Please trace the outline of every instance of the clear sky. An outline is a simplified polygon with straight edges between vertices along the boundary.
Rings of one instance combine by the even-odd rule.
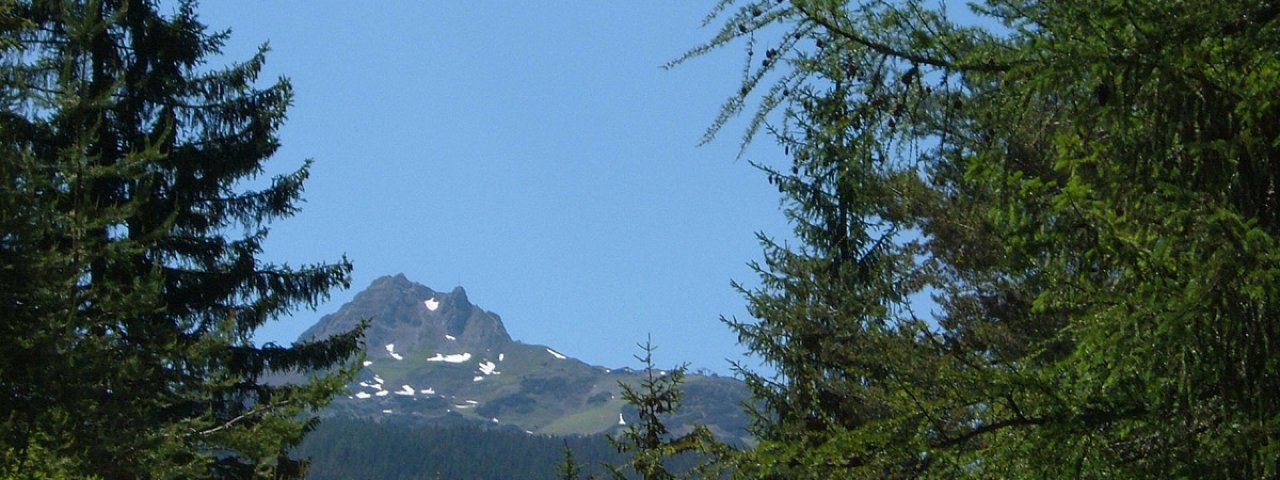
[[[737,89],[743,50],[725,50],[669,71],[659,67],[715,33],[699,24],[714,2],[467,2],[284,0],[263,1],[219,0],[203,2],[199,15],[212,28],[233,30],[226,60],[247,58],[262,41],[271,43],[265,79],[288,76],[296,88],[295,104],[282,131],[283,148],[269,166],[274,173],[294,169],[307,157],[315,160],[301,214],[274,225],[263,257],[296,265],[348,256],[355,264],[353,285],[313,312],[304,310],[261,329],[259,340],[286,343],[381,276],[399,273],[438,291],[464,286],[472,302],[501,315],[515,340],[549,345],[594,365],[634,365],[635,344],[652,334],[660,366],[689,361],[692,367],[729,373],[727,359],[740,359],[745,351],[718,318],[722,315],[746,318],[744,298],[729,287],[730,280],[757,284],[747,262],[762,258],[755,232],[787,236],[777,192],[748,161],[780,164],[783,153],[764,137],[737,159],[741,121],[710,146],[696,146],[726,97]]]

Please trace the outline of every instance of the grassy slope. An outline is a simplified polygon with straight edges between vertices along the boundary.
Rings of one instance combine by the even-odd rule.
[[[434,349],[426,348],[407,354],[400,362],[384,356],[372,356],[374,363],[361,374],[360,380],[371,382],[375,373],[382,378],[384,389],[395,391],[407,384],[418,390],[432,387],[437,395],[387,396],[337,402],[331,413],[338,416],[377,417],[408,415],[423,420],[457,417],[491,423],[495,417],[500,425],[513,425],[535,433],[561,435],[582,435],[613,431],[618,427],[618,413],[635,412],[622,401],[619,380],[635,386],[640,380],[642,372],[607,371],[572,359],[558,359],[543,346],[512,343],[503,348],[503,360],[499,361],[497,354],[475,355],[465,363],[427,362],[435,353]],[[686,411],[674,418],[671,427],[678,432],[686,421],[713,425],[713,431],[728,439],[740,439],[745,421],[738,403],[745,398],[745,388],[735,380],[691,375],[686,378]],[[478,372],[478,364],[485,360],[495,362],[497,374],[485,375]],[[373,391],[357,387],[355,391]]]

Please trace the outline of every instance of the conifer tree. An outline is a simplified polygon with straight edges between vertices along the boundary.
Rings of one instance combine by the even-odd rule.
[[[574,457],[573,450],[566,439],[563,445],[563,459],[561,463],[557,468],[560,478],[564,480],[581,480],[584,467],[576,461]],[[596,477],[588,475],[587,480],[592,480]]]
[[[609,442],[621,453],[632,456],[624,465],[606,465],[615,479],[626,479],[626,471],[633,471],[645,480],[677,479],[683,476],[669,470],[666,462],[679,455],[690,454],[703,455],[704,461],[687,474],[714,477],[710,472],[718,471],[724,463],[719,460],[727,457],[730,452],[728,447],[717,441],[706,426],[696,425],[687,433],[679,436],[672,436],[665,420],[680,410],[684,393],[681,387],[688,366],[682,365],[663,373],[656,369],[652,355],[655,348],[649,340],[640,346],[643,353],[636,357],[645,367],[645,376],[637,387],[619,382],[624,401],[636,409],[638,420],[629,423],[619,437],[609,436]]]
[[[269,223],[295,213],[307,168],[276,177],[259,189],[247,187],[280,145],[276,134],[293,96],[287,79],[257,87],[266,49],[246,61],[219,69],[205,65],[227,38],[227,32],[209,33],[197,18],[194,2],[179,2],[167,16],[151,0],[7,1],[0,17],[0,97],[5,107],[0,115],[0,223],[0,310],[0,451],[9,465],[31,465],[76,477],[129,478],[297,478],[306,467],[286,453],[314,423],[304,414],[328,403],[354,371],[358,332],[289,347],[252,344],[253,331],[265,322],[324,299],[329,289],[348,285],[350,266],[346,261],[295,268],[259,260]],[[265,375],[287,371],[316,372],[306,384],[266,384]]]
[[[758,100],[744,142],[766,130],[789,152],[788,164],[760,163],[785,199],[796,242],[765,241],[760,287],[745,291],[754,320],[729,321],[744,343],[777,371],[777,378],[744,372],[763,405],[756,422],[761,444],[738,464],[754,478],[1038,477],[1119,478],[1275,477],[1280,471],[1280,359],[1269,346],[1279,340],[1276,242],[1280,240],[1276,195],[1280,109],[1272,99],[1280,90],[1280,9],[1268,2],[990,0],[974,6],[973,19],[959,22],[950,2],[892,1],[722,1],[709,19],[720,27],[712,41],[689,52],[687,59],[736,42],[746,44],[745,78],[708,135]]]

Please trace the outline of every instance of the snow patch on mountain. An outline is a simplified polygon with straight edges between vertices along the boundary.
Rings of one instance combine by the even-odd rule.
[[[432,311],[436,311],[439,307],[439,301],[434,298],[431,298],[424,301],[424,304],[428,310]]]
[[[379,391],[374,394],[379,397],[384,396],[390,394],[390,391],[386,390],[379,390]]]
[[[547,348],[546,351],[556,358],[559,359],[563,360],[568,358],[568,357],[550,348]]]
[[[403,360],[403,356],[395,351],[395,343],[385,345],[385,348],[390,356],[396,360]]]
[[[626,424],[625,420],[622,413],[617,414],[619,415],[618,425],[623,426],[627,425]]]
[[[456,337],[451,335],[446,334],[445,337],[448,340],[452,341],[456,341]]]
[[[501,373],[496,371],[496,364],[492,362],[488,361],[483,361],[478,366],[480,372],[485,375],[491,375]]]
[[[432,357],[426,360],[432,362],[461,363],[471,360],[472,354],[467,352],[460,354],[445,355],[438,353]]]
[[[415,395],[415,389],[409,385],[402,385],[402,389],[395,392],[397,395],[410,396]]]
[[[355,395],[356,398],[361,399],[367,399],[373,396],[366,392],[357,392]]]
[[[372,361],[366,360],[361,364],[365,367],[371,366],[373,363]]]

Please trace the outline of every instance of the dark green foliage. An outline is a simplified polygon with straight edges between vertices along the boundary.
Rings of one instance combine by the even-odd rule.
[[[533,374],[520,378],[520,388],[522,392],[531,395],[539,395],[554,394],[559,396],[582,395],[591,389],[591,378],[572,378],[557,376]]]
[[[563,437],[532,435],[513,429],[491,429],[475,426],[417,426],[398,423],[336,418],[323,421],[302,443],[294,453],[311,459],[309,478],[313,480],[365,478],[394,479],[527,479],[531,480],[563,478],[565,448],[571,449],[575,472],[581,475],[598,475],[605,472],[602,464],[619,462],[623,458],[608,443],[603,435]]]
[[[291,454],[311,460],[308,478],[314,480],[364,478],[395,479],[556,479],[565,478],[566,448],[571,452],[572,462],[579,477],[599,478],[609,472],[604,465],[620,465],[628,459],[612,446],[605,435],[571,436],[566,437],[528,434],[511,427],[500,427],[469,423],[448,426],[401,423],[389,416],[387,421],[345,418],[325,419]],[[690,471],[705,459],[685,456],[668,461],[667,468],[674,472]]]
[[[291,86],[283,79],[260,89],[255,84],[264,54],[220,70],[204,67],[205,58],[217,54],[226,34],[205,32],[189,2],[179,3],[171,16],[160,15],[154,2],[138,0],[5,2],[0,8],[0,222],[0,445],[7,466],[36,465],[46,473],[111,478],[297,478],[306,467],[283,454],[314,425],[302,414],[325,405],[350,377],[350,370],[329,370],[354,357],[358,331],[295,347],[251,344],[253,330],[294,308],[316,304],[331,287],[346,287],[350,265],[345,262],[295,268],[258,261],[269,222],[295,213],[306,169],[276,177],[260,191],[246,188],[278,146],[276,134],[291,99]],[[268,373],[285,371],[328,371],[304,385],[266,386],[258,380]]]
[[[902,1],[722,1],[709,21],[721,23],[717,37],[689,57],[741,40],[748,45],[744,81],[709,134],[756,97],[761,101],[746,138],[766,127],[791,155],[788,165],[760,164],[784,198],[796,242],[766,239],[761,288],[745,291],[755,321],[730,321],[744,343],[779,372],[777,378],[744,372],[763,404],[756,425],[761,444],[737,463],[745,475],[759,478],[1038,477],[1128,478],[1277,477],[1280,471],[1280,355],[1276,355],[1280,222],[1276,191],[1280,168],[1280,8],[1268,2],[990,0],[977,6],[978,24],[957,24],[945,3]]]
[[[587,404],[602,404],[607,402],[612,399],[612,394],[609,392],[601,392],[592,396],[587,399]]]
[[[575,460],[572,448],[569,445],[567,439],[564,443],[563,450],[564,457],[563,461],[557,469],[560,474],[560,479],[565,480],[580,480],[584,467]],[[594,479],[594,476],[587,476],[588,480]]]
[[[536,408],[536,400],[529,395],[522,393],[515,393],[517,394],[508,395],[486,403],[476,408],[476,413],[483,417],[498,417],[504,414],[528,414]]]
[[[730,453],[729,447],[718,441],[705,426],[694,425],[691,431],[683,435],[673,436],[665,423],[681,409],[684,392],[681,388],[687,367],[683,365],[660,374],[654,366],[652,355],[655,348],[649,341],[639,346],[644,353],[636,357],[644,366],[645,375],[636,387],[620,382],[623,399],[634,409],[638,419],[628,423],[619,436],[610,436],[609,441],[619,452],[630,456],[626,463],[609,465],[610,473],[617,479],[627,478],[626,472],[633,472],[645,480],[681,478],[672,467],[673,460],[680,458],[707,462],[687,471],[688,475],[716,476],[717,461]]]

